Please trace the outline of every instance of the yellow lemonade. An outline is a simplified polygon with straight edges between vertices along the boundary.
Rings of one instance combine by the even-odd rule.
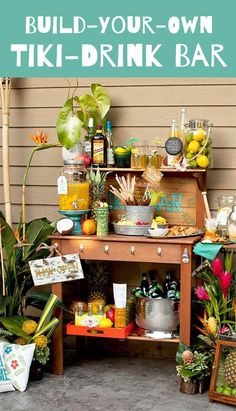
[[[67,194],[63,194],[59,195],[59,209],[62,210],[87,210],[89,207],[89,183],[86,181],[82,182],[74,183],[68,183],[67,186]]]

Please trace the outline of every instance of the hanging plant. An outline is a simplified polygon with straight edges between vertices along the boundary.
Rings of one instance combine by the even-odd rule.
[[[94,120],[94,127],[96,128],[97,124],[100,123],[104,125],[106,115],[110,108],[110,98],[106,90],[99,84],[93,83],[91,86],[92,95],[84,94],[80,96],[73,96],[66,101],[58,116],[56,124],[58,139],[61,145],[67,149],[71,149],[76,144],[77,144],[80,138],[82,129],[88,130],[87,129],[88,120],[91,116]]]

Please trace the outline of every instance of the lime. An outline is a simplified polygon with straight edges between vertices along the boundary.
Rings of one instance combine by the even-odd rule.
[[[193,137],[193,133],[191,132],[187,134],[185,138],[186,142],[189,143],[192,141]]]
[[[236,396],[236,388],[233,388],[232,391],[232,395]]]
[[[229,395],[230,397],[232,393],[231,389],[225,389],[221,392],[225,395]]]
[[[118,147],[113,151],[117,154],[122,154],[126,153],[126,149],[123,147]]]
[[[197,168],[197,164],[196,160],[192,160],[188,162],[188,167],[192,169]]]
[[[194,156],[194,154],[189,152],[186,154],[186,158],[188,159],[192,159]]]
[[[207,146],[211,146],[212,144],[212,139],[209,137],[207,144]]]
[[[216,388],[216,392],[218,393],[222,393],[224,389],[222,386],[220,386]]]
[[[206,132],[202,129],[197,130],[196,132],[194,132],[193,136],[193,140],[195,140],[199,142],[201,141],[205,138],[206,134]]]
[[[209,164],[209,161],[206,155],[199,155],[196,160],[197,164],[200,168],[207,168]]]
[[[197,153],[199,151],[200,147],[200,145],[198,141],[192,140],[189,144],[187,148],[188,152],[193,153]]]

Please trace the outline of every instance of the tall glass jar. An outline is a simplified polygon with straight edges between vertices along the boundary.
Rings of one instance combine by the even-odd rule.
[[[63,190],[61,190],[58,184],[59,202],[59,209],[62,210],[72,211],[75,210],[87,210],[89,207],[89,183],[87,180],[87,171],[85,167],[79,163],[75,161],[69,161],[65,162],[65,166],[61,169],[61,177],[57,180],[63,184]]]
[[[205,169],[207,168],[211,168],[213,164],[212,147],[211,130],[212,124],[207,120],[189,120],[189,129],[185,137],[184,151],[185,157],[188,163],[187,168],[201,168]]]
[[[228,229],[229,239],[235,241],[236,239],[236,206],[234,206],[233,212],[230,214],[228,222]]]

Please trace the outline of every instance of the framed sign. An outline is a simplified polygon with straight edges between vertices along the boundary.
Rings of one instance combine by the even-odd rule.
[[[52,257],[53,258],[34,260],[29,262],[31,273],[35,286],[60,282],[70,281],[84,278],[84,276],[82,268],[79,254],[68,254],[68,255]]]

